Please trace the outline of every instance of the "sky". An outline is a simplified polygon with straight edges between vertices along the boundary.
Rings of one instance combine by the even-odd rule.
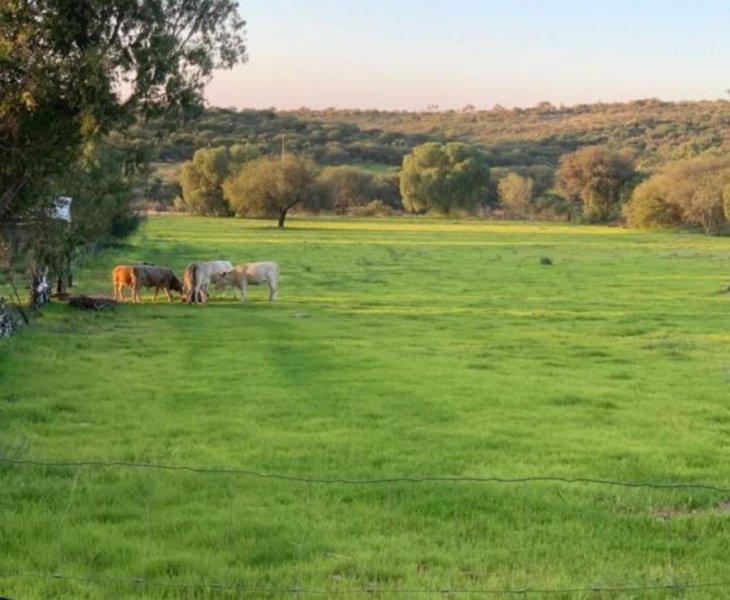
[[[730,4],[727,0],[510,0],[240,0],[240,12],[246,22],[248,62],[234,69],[217,72],[207,88],[206,97],[210,105],[235,108],[322,109],[327,107],[419,111],[436,104],[440,109],[459,109],[470,104],[481,110],[498,105],[528,107],[543,101],[567,105],[652,98],[674,101],[726,98],[730,80]]]

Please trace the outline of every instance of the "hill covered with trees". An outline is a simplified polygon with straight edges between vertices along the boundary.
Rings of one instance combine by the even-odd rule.
[[[206,168],[221,180],[204,193],[219,200],[201,202],[200,190],[190,185],[191,170],[167,187],[167,202],[177,191],[179,208],[205,214],[258,214],[241,208],[240,199],[223,193],[223,181],[249,160],[289,154],[311,160],[314,168],[329,169],[346,166],[369,172],[370,179],[355,172],[329,172],[304,194],[309,200],[298,202],[296,210],[320,210],[359,214],[367,204],[369,211],[415,210],[404,191],[410,189],[403,166],[426,147],[437,148],[457,143],[478,153],[473,155],[487,167],[475,193],[479,194],[467,211],[445,191],[451,189],[440,162],[422,168],[432,170],[430,175],[411,170],[410,176],[428,175],[432,193],[450,196],[437,204],[418,204],[418,212],[463,210],[476,214],[497,213],[515,217],[561,218],[595,222],[623,219],[636,226],[672,226],[688,224],[716,233],[725,230],[724,203],[730,208],[730,180],[725,181],[730,122],[730,101],[672,102],[641,100],[633,102],[556,107],[544,101],[533,108],[477,110],[470,106],[458,111],[399,112],[370,110],[241,110],[210,108],[197,121],[169,132],[154,122],[138,126],[122,143],[149,147],[163,163],[191,162],[197,151],[209,150],[221,159],[219,166]],[[642,195],[640,210],[630,208],[634,190],[643,181],[666,170],[692,173],[700,179],[688,182],[684,199]],[[709,158],[712,170],[674,165]],[[242,177],[230,190],[244,190]],[[693,198],[693,190],[702,188],[702,199]],[[699,219],[697,205],[703,206]]]
[[[459,141],[475,145],[487,153],[490,164],[495,167],[557,166],[561,156],[584,146],[604,145],[615,151],[624,150],[634,155],[637,168],[649,171],[671,161],[694,157],[706,151],[722,149],[730,138],[730,101],[668,102],[652,99],[629,102],[556,107],[546,102],[531,108],[476,110],[468,106],[460,111],[402,112],[370,110],[329,109],[318,111],[303,108],[296,111],[209,109],[194,124],[163,135],[153,125],[138,126],[137,138],[159,140],[159,158],[170,161],[189,160],[197,148],[247,142],[255,144],[266,153],[281,152],[282,140],[287,151],[307,154],[321,165],[371,162],[400,166],[403,157],[417,145],[430,141]]]

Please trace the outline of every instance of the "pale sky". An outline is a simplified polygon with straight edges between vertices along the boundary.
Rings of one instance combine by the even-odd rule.
[[[218,72],[206,91],[210,105],[241,108],[374,108],[386,110],[423,110],[429,105],[458,109],[469,103],[482,110],[498,105],[528,107],[543,101],[568,105],[650,98],[666,100],[691,100],[724,98],[730,85],[730,1],[720,0],[240,0],[240,11],[246,22],[249,62],[233,70]]]

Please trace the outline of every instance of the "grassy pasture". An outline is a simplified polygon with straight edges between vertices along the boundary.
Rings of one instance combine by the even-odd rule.
[[[282,476],[356,480],[428,476],[526,478],[543,476],[653,482],[707,483],[730,488],[730,298],[722,292],[730,279],[728,240],[667,233],[638,233],[616,228],[469,221],[292,219],[284,232],[267,222],[172,217],[151,219],[129,242],[93,258],[77,273],[78,291],[111,293],[110,271],[115,263],[147,260],[181,269],[193,259],[278,260],[282,270],[280,301],[269,305],[266,290],[253,288],[245,305],[219,293],[206,307],[148,301],[96,314],[74,312],[64,305],[51,305],[29,330],[0,345],[0,455],[39,461],[89,460],[235,468]],[[698,489],[655,489],[544,481],[512,483],[453,481],[322,484],[237,474],[107,467],[0,466],[0,594],[10,598],[241,597],[294,597],[293,589],[323,591],[322,596],[404,597],[387,590],[435,590],[406,596],[481,597],[457,590],[587,589],[727,582],[730,529],[729,493]],[[726,597],[729,587],[696,587],[675,594],[693,598]],[[666,598],[667,589],[607,593],[608,597]],[[593,598],[602,594],[568,592],[550,597]]]

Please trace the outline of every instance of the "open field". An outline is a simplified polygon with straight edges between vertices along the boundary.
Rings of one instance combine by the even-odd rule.
[[[0,596],[19,598],[299,597],[306,591],[321,591],[321,597],[487,597],[486,590],[568,590],[551,598],[667,598],[674,583],[696,586],[670,592],[686,599],[730,596],[730,297],[723,292],[730,279],[730,241],[699,236],[545,224],[404,219],[362,220],[291,219],[283,232],[269,222],[171,217],[151,219],[128,243],[94,257],[77,273],[78,291],[111,293],[110,272],[115,263],[145,260],[181,269],[192,259],[278,260],[282,270],[280,302],[266,303],[267,289],[251,288],[245,305],[219,294],[206,306],[146,302],[93,314],[74,312],[64,305],[49,306],[33,326],[0,346],[0,457],[42,462],[93,461],[237,469],[233,472],[204,472],[124,466],[43,466],[0,462]],[[528,480],[542,477],[709,485],[722,489],[633,487],[585,482]],[[460,480],[403,481],[421,477],[528,479],[515,482]],[[623,590],[599,595],[592,588]]]

